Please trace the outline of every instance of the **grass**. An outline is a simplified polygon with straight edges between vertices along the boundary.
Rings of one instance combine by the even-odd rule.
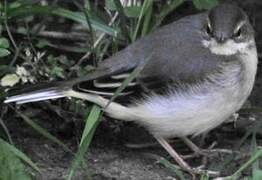
[[[90,145],[91,141],[96,129],[97,125],[98,125],[101,111],[101,108],[95,105],[92,108],[90,113],[87,118],[85,122],[85,128],[83,132],[79,146],[78,152],[75,155],[75,157],[69,170],[69,174],[67,180],[71,180],[73,177],[75,173],[75,172],[82,161],[82,160],[84,157],[84,155],[88,149],[89,145]]]
[[[97,4],[92,1],[85,0],[80,5],[79,2],[73,1],[68,4],[63,2],[55,1],[51,4],[43,5],[29,1],[16,0],[11,2],[8,1],[0,2],[0,9],[1,13],[0,18],[0,63],[1,77],[16,73],[17,66],[27,68],[31,70],[28,74],[21,74],[17,77],[19,81],[16,85],[26,84],[30,77],[33,77],[33,82],[44,81],[50,81],[73,78],[73,77],[86,75],[91,70],[97,67],[97,63],[110,56],[129,44],[151,32],[160,26],[168,15],[173,12],[186,1],[182,0],[164,1],[160,3],[148,0],[138,3],[135,0],[131,6],[125,6],[118,0],[107,0],[105,3],[101,1]],[[80,166],[84,164],[82,160],[91,143],[101,115],[102,111],[99,107],[74,100],[58,100],[48,109],[58,114],[62,111],[67,111],[72,113],[85,119],[85,127],[83,131],[77,152],[75,153],[69,169],[67,179],[72,179],[75,173]],[[227,178],[235,179],[239,177],[244,170],[251,167],[252,171],[250,178],[256,180],[261,177],[261,171],[258,165],[258,160],[261,155],[261,149],[257,148],[254,128],[243,137],[242,142],[247,141],[247,137],[252,136],[251,147],[252,145],[252,154],[249,160],[242,164],[236,172]],[[67,147],[64,143],[34,121],[37,117],[31,117],[12,107],[12,111],[16,113],[22,120],[37,132],[60,146],[66,151],[72,154],[72,150]],[[38,167],[24,154],[13,147],[12,137],[4,120],[9,118],[10,114],[5,114],[3,110],[0,120],[0,125],[10,144],[2,143],[20,159],[30,165],[34,170],[39,171]],[[218,0],[193,0],[194,6],[200,10],[210,8],[217,4]],[[143,66],[134,70],[130,77],[126,79],[110,101],[111,103],[125,87],[142,70]],[[168,161],[162,158],[159,162],[166,167],[173,170],[180,179],[186,179],[187,176],[174,165]],[[6,95],[5,88],[0,86],[0,99],[3,100]],[[200,180],[206,180],[210,178],[203,175]],[[24,108],[32,108],[25,104]],[[77,28],[82,29],[77,32]],[[259,108],[258,112],[262,112]]]

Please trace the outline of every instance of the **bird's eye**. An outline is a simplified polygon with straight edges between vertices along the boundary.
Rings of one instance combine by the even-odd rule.
[[[211,26],[209,23],[206,25],[206,32],[210,37],[212,35],[212,31]]]
[[[240,27],[234,34],[234,38],[240,38],[242,34],[242,29]]]

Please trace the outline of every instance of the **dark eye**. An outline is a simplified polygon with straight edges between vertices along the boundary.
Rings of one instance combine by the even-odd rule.
[[[234,34],[234,38],[240,38],[242,34],[242,29],[240,27]]]
[[[212,36],[212,30],[210,24],[207,24],[206,27],[206,33],[210,36]]]

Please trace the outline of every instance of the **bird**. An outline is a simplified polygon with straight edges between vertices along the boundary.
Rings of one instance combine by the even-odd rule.
[[[197,14],[189,15],[171,23],[163,26],[136,41],[117,53],[101,62],[96,69],[85,76],[70,80],[47,83],[33,86],[7,97],[4,102],[9,103],[15,102],[19,104],[65,97],[70,97],[83,99],[101,106],[107,115],[115,119],[134,122],[145,127],[160,144],[179,165],[183,170],[195,173],[195,168],[190,167],[170,145],[168,139],[176,137],[183,139],[190,144],[188,136],[196,136],[212,130],[221,124],[234,113],[238,111],[250,95],[254,84],[257,68],[258,59],[254,35],[255,33],[247,15],[242,8],[231,4],[220,4],[208,10]],[[125,89],[117,95],[128,101],[124,102],[110,100],[114,95],[115,90],[121,88],[123,80],[128,82]],[[136,75],[131,78],[131,74]]]

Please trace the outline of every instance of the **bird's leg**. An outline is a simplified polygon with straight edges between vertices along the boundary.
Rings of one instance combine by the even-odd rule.
[[[188,172],[189,172],[194,178],[196,174],[209,174],[211,176],[216,176],[220,174],[219,172],[214,171],[202,170],[202,168],[191,168],[179,155],[172,147],[167,141],[167,140],[162,137],[156,136],[154,136],[156,139],[161,145],[169,154],[170,156],[174,158],[174,159],[178,164],[181,168],[182,169]]]
[[[200,148],[189,139],[190,138],[185,137],[181,137],[182,141],[195,153],[195,155],[199,156],[197,155],[202,155],[207,156],[207,153],[206,153]]]
[[[186,145],[195,153],[191,155],[189,155],[183,156],[184,159],[189,158],[199,157],[201,155],[203,156],[202,163],[203,164],[199,167],[202,168],[206,167],[207,161],[209,159],[207,159],[209,155],[207,152],[200,148],[190,140],[190,139],[186,137],[183,137],[181,138]]]
[[[192,142],[189,138],[185,137],[180,138],[184,141],[183,142],[195,153],[192,155],[184,156],[185,158],[194,157],[201,155],[205,156],[206,157],[210,156],[212,154],[217,153],[221,153],[228,154],[239,153],[236,151],[234,151],[226,149],[213,149],[213,148],[216,144],[217,143],[212,143],[210,147],[207,149],[202,149],[200,148]]]
[[[181,168],[191,173],[191,174],[195,174],[192,172],[193,170],[179,155],[172,147],[163,137],[155,136],[156,139],[161,145],[169,154],[170,156],[174,158],[174,160],[178,163]]]

